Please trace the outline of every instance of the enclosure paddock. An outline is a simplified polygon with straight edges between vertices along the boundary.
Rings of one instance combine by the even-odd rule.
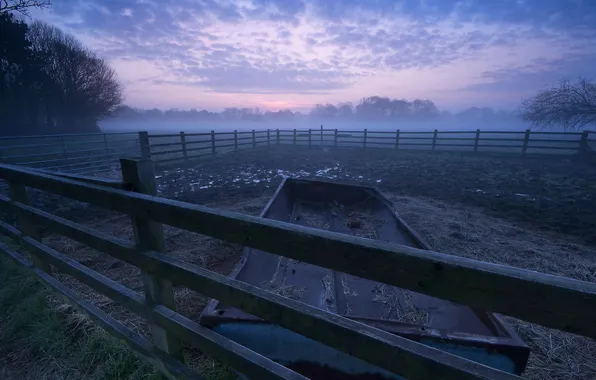
[[[3,243],[2,251],[32,269],[40,279],[61,292],[98,323],[120,338],[131,338],[130,344],[164,372],[193,375],[177,361],[181,338],[191,347],[188,365],[208,355],[257,378],[297,378],[277,363],[267,362],[205,330],[197,322],[199,312],[211,296],[341,350],[335,336],[350,336],[350,346],[368,347],[352,354],[389,371],[411,378],[477,378],[458,367],[461,359],[441,356],[437,365],[433,351],[421,359],[419,347],[391,336],[361,335],[362,326],[335,319],[333,323],[320,311],[296,307],[294,294],[259,286],[250,289],[225,277],[240,254],[240,245],[247,245],[325,267],[317,252],[350,252],[360,265],[358,269],[340,257],[332,266],[344,272],[515,317],[508,320],[533,351],[524,377],[540,378],[556,367],[553,377],[571,372],[571,378],[590,378],[593,373],[594,333],[590,331],[595,299],[593,249],[585,246],[576,227],[591,219],[582,210],[594,209],[593,184],[588,179],[593,167],[565,156],[545,162],[536,156],[516,157],[453,152],[425,152],[388,149],[271,146],[248,150],[240,154],[210,155],[188,165],[163,166],[152,176],[138,164],[123,165],[124,177],[111,179],[33,171],[6,165],[0,166],[0,178],[13,184],[9,196],[1,199],[7,213],[1,225],[4,234],[23,244],[27,251]],[[497,266],[436,254],[412,257],[410,252],[366,243],[355,236],[344,241],[311,229],[306,236],[290,225],[271,225],[245,214],[258,214],[285,176],[348,181],[378,186],[434,249],[454,255],[571,277],[551,277],[533,272]],[[375,220],[368,220],[361,209],[345,214],[350,223],[373,226],[362,231],[363,238],[375,235]],[[429,276],[429,282],[397,280],[384,269],[409,267],[414,278]],[[165,223],[163,241],[140,238],[143,232],[155,228],[155,223]],[[152,185],[134,184],[142,178],[155,184],[155,190],[162,198],[147,198],[138,192],[151,191]],[[476,297],[467,284],[481,284],[483,297]],[[545,339],[550,339],[566,349],[551,352]],[[548,294],[547,303],[533,302],[537,294]],[[489,370],[486,378],[511,378]],[[148,275],[160,287],[146,288]],[[507,210],[515,206],[522,210],[511,216]],[[459,212],[451,210],[453,203],[463,205]],[[311,220],[305,212],[306,224],[321,222]],[[378,256],[382,263],[371,262],[369,258]],[[266,242],[279,235],[279,243]],[[507,223],[519,220],[519,228]],[[437,262],[441,264],[441,274],[437,276]],[[243,231],[236,235],[220,231]],[[500,218],[494,220],[484,210]],[[171,355],[164,357],[164,346]],[[218,207],[207,208],[196,203]]]
[[[54,288],[111,333],[123,339],[163,371],[178,376],[194,376],[180,361],[181,339],[243,372],[257,377],[298,378],[289,369],[262,358],[203,328],[195,322],[175,312],[176,304],[172,284],[205,294],[340,350],[346,350],[365,361],[408,378],[512,378],[506,374],[424,346],[408,340],[341,318],[257,287],[248,285],[163,254],[165,242],[159,223],[163,223],[317,265],[486,310],[513,316],[550,327],[594,337],[593,325],[596,297],[595,284],[429,252],[421,252],[403,247],[354,237],[340,237],[320,230],[301,227],[140,194],[155,192],[154,178],[149,161],[124,160],[122,164],[124,183],[97,186],[98,178],[75,180],[6,165],[0,166],[0,176],[11,184],[11,199],[4,196],[1,203],[16,213],[21,231],[3,221],[3,233],[16,239],[32,253],[31,260],[8,246],[2,245],[3,252],[29,268],[45,283]],[[25,186],[55,193],[133,216],[135,244],[29,206]],[[144,299],[139,293],[97,272],[42,243],[36,226],[40,224],[53,231],[102,251],[141,269],[145,276]],[[126,307],[132,312],[147,317],[158,351],[149,340],[132,332],[97,307],[82,301],[79,296],[51,275],[51,268],[70,275]],[[537,294],[547,295],[545,302],[536,302]],[[403,276],[394,276],[397,267],[403,272]],[[131,187],[137,192],[118,189]]]
[[[289,145],[315,147],[340,147],[347,148],[467,152],[480,153],[500,153],[525,156],[571,156],[578,155],[593,162],[596,145],[596,133],[592,131],[576,132],[513,131],[402,131],[398,129],[393,131],[375,129],[351,130],[324,129],[322,125],[320,129],[296,130],[283,129],[219,131],[195,133],[182,132],[173,134],[164,134],[141,132],[0,137],[0,162],[69,173],[88,174],[118,170],[119,158],[140,155],[145,158],[151,158],[162,166],[191,161],[216,155],[278,145]]]

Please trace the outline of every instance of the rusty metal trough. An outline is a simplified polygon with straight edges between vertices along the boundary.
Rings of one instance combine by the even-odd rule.
[[[497,315],[421,294],[349,275],[258,250],[245,247],[240,261],[230,276],[234,278],[305,303],[486,365],[510,373],[521,374],[525,368],[530,350],[509,326]],[[431,249],[401,218],[393,209],[392,204],[376,188],[347,184],[289,178],[284,180],[262,212],[261,217],[425,249]],[[201,314],[201,323],[223,335],[265,356],[314,379],[402,379],[396,375],[288,330],[212,300]]]

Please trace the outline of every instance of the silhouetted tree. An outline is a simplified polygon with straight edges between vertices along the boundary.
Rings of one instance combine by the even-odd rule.
[[[98,57],[73,37],[64,33],[56,27],[37,21],[31,25],[28,36],[32,43],[35,54],[43,60],[43,97],[46,105],[47,121],[52,127],[66,133],[99,131],[96,121],[111,114],[122,101],[122,88],[114,70],[103,60]]]
[[[16,134],[27,130],[34,134],[39,129],[40,115],[40,101],[42,74],[40,69],[41,63],[40,58],[36,56],[27,37],[29,30],[27,24],[19,20],[12,13],[2,13],[0,17],[0,121],[0,133],[4,135],[9,134]]]
[[[13,12],[20,13],[25,16],[29,16],[29,8],[44,8],[50,6],[51,2],[48,0],[0,0],[0,14],[7,14]]]
[[[577,82],[573,83],[567,80],[563,80],[558,87],[554,87],[540,92],[533,98],[524,100],[521,106],[521,114],[523,119],[530,122],[537,127],[562,127],[566,130],[570,130],[581,129],[592,124],[596,124],[596,83],[592,83],[585,79],[579,78]]]
[[[0,133],[6,134],[68,133],[99,131],[97,121],[113,112],[122,100],[122,91],[113,69],[108,64],[82,45],[73,37],[65,34],[55,27],[37,21],[30,26],[19,20],[10,12],[0,13],[0,118],[1,122]]]
[[[340,103],[337,108],[337,113],[339,117],[344,118],[351,118],[353,115],[353,106],[351,102],[348,102],[344,103]]]
[[[338,108],[335,106],[331,104],[317,104],[311,111],[311,116],[313,116],[323,118],[332,118],[336,116],[338,112]]]

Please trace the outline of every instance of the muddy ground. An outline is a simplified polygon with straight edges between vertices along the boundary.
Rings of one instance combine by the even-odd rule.
[[[156,176],[160,195],[171,198],[252,215],[258,214],[283,178],[287,176],[324,179],[375,185],[393,201],[396,209],[413,228],[438,251],[467,257],[596,282],[596,239],[594,235],[596,212],[596,168],[566,160],[470,155],[455,153],[439,153],[311,149],[285,146],[221,156],[199,162],[187,170],[172,167],[159,169]],[[596,378],[596,344],[593,340],[541,327],[511,318],[510,322],[531,348],[532,354],[524,377],[532,379],[577,379]],[[230,272],[240,253],[240,247],[201,235],[166,227],[165,232],[168,252],[179,259],[225,274]],[[132,231],[129,217],[73,202],[32,192],[31,197],[35,205],[59,215],[123,238],[132,238]],[[65,238],[45,235],[45,243],[132,289],[142,292],[139,270]],[[59,277],[81,294],[143,336],[152,337],[145,321],[66,276]],[[175,292],[180,313],[196,321],[207,301],[206,297],[180,287]],[[208,378],[232,378],[232,374],[198,352],[191,352],[191,364]]]
[[[280,146],[228,155],[199,162],[187,171],[177,168],[164,168],[157,172],[160,193],[167,197],[197,203],[232,200],[237,197],[270,195],[285,176],[328,179],[373,185],[385,191],[404,196],[427,197],[452,203],[480,207],[490,215],[534,226],[541,229],[580,237],[590,244],[596,244],[596,170],[596,166],[584,164],[568,158],[533,157],[524,159],[518,156],[478,155],[453,152],[433,152],[393,151],[388,149],[360,150]]]

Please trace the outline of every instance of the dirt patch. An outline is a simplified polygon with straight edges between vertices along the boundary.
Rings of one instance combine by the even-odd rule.
[[[182,170],[173,168],[160,171],[158,181],[160,191],[164,196],[199,203],[228,197],[266,195],[271,194],[284,177],[320,178],[373,185],[383,190],[406,196],[432,198],[449,202],[480,207],[491,215],[547,230],[578,236],[596,245],[595,235],[591,232],[596,229],[596,166],[585,164],[565,158],[554,159],[482,154],[464,154],[456,152],[429,152],[395,151],[388,149],[346,149],[293,147],[284,145],[249,151],[236,155],[227,155],[204,161],[184,174]]]
[[[379,229],[383,226],[384,221],[375,216],[373,212],[369,209],[361,206],[355,206],[353,207],[346,207],[342,208],[338,211],[335,211],[342,220],[344,225],[349,229],[350,234],[360,237],[371,239],[379,239]]]
[[[589,281],[596,282],[596,250],[584,243],[596,244],[591,239],[596,228],[595,169],[564,161],[544,163],[539,161],[442,153],[438,154],[341,150],[294,149],[285,146],[279,149],[218,157],[211,161],[207,160],[184,177],[176,169],[159,173],[160,194],[177,199],[257,215],[284,176],[296,174],[303,177],[332,179],[375,185],[388,194],[398,212],[435,249],[441,252]],[[509,318],[511,324],[533,351],[524,377],[532,379],[596,379],[596,344],[593,340]],[[229,273],[240,254],[239,246],[167,226],[165,232],[168,253],[177,258],[224,274]],[[122,238],[132,238],[132,230],[128,217],[76,202],[64,203],[53,198],[35,197],[34,202],[57,214]],[[44,242],[84,264],[133,289],[142,292],[140,272],[135,268],[65,238],[47,236]],[[147,324],[109,300],[96,295],[79,283],[63,275],[62,280],[140,334],[151,337]],[[424,322],[425,314],[407,307],[407,295],[378,289],[377,302],[404,302],[392,310],[393,317],[416,323]],[[207,300],[203,295],[181,288],[175,291],[179,312],[196,321]],[[373,237],[378,225],[366,215],[366,210],[344,210],[343,219],[356,236]],[[293,298],[295,289],[264,285],[269,290]],[[195,351],[192,363],[202,363],[205,357]],[[307,224],[317,227],[321,220],[310,221],[306,215]],[[54,307],[64,313],[62,303]],[[239,182],[240,173],[249,173]]]
[[[438,251],[467,257],[596,282],[596,250],[584,245],[581,239],[556,233],[524,228],[501,219],[487,216],[482,208],[454,207],[442,201],[400,196],[388,193],[387,197],[392,201],[400,215]],[[524,376],[531,379],[584,379],[596,377],[596,343],[590,339],[542,327],[512,318],[507,319],[532,350],[529,364]],[[186,231],[170,227],[164,227],[168,253],[187,262],[225,274],[229,273],[240,254],[240,247]],[[138,269],[64,238],[48,236],[45,242],[80,262],[135,290],[142,292],[142,282]],[[76,281],[65,276],[60,278],[79,293],[143,336],[152,337],[146,321],[123,309],[108,299],[98,295]],[[377,301],[396,306],[391,308],[392,317],[408,323],[425,324],[428,317],[423,311],[408,306],[408,292],[398,294],[380,286],[375,295]],[[181,287],[175,291],[179,313],[196,320],[208,299],[202,295]],[[128,217],[110,213],[103,221],[92,220],[86,223],[90,226],[122,238],[132,238],[132,229]],[[255,199],[230,199],[220,203],[222,208],[257,215],[270,197],[263,196]],[[300,290],[266,283],[263,287],[278,294],[300,300]],[[206,356],[191,350],[191,363],[203,367]],[[86,326],[84,318],[75,315],[72,319],[75,325]],[[67,307],[58,302],[55,307],[63,312]],[[348,217],[356,210],[344,210]]]
[[[325,210],[322,205],[316,205],[305,208],[303,204],[302,207],[298,207],[298,210],[295,210],[294,215],[294,221],[295,223],[314,228],[325,230],[329,230],[330,227],[329,218]]]
[[[414,198],[385,194],[394,204],[396,211],[436,250],[445,253],[557,275],[596,283],[596,249],[583,244],[581,239],[560,234],[525,228],[500,219],[488,216],[479,208],[455,208],[443,202],[429,199]],[[524,378],[548,380],[553,379],[596,379],[596,340],[544,327],[506,316],[507,321],[532,350]]]
[[[437,251],[466,257],[478,260],[508,265],[525,269],[569,277],[584,281],[596,282],[596,249],[585,245],[582,239],[550,231],[542,231],[521,226],[502,219],[489,216],[480,208],[464,207],[454,207],[445,202],[430,199],[406,197],[389,194],[385,194],[393,202],[395,208],[406,221],[413,228]]]

